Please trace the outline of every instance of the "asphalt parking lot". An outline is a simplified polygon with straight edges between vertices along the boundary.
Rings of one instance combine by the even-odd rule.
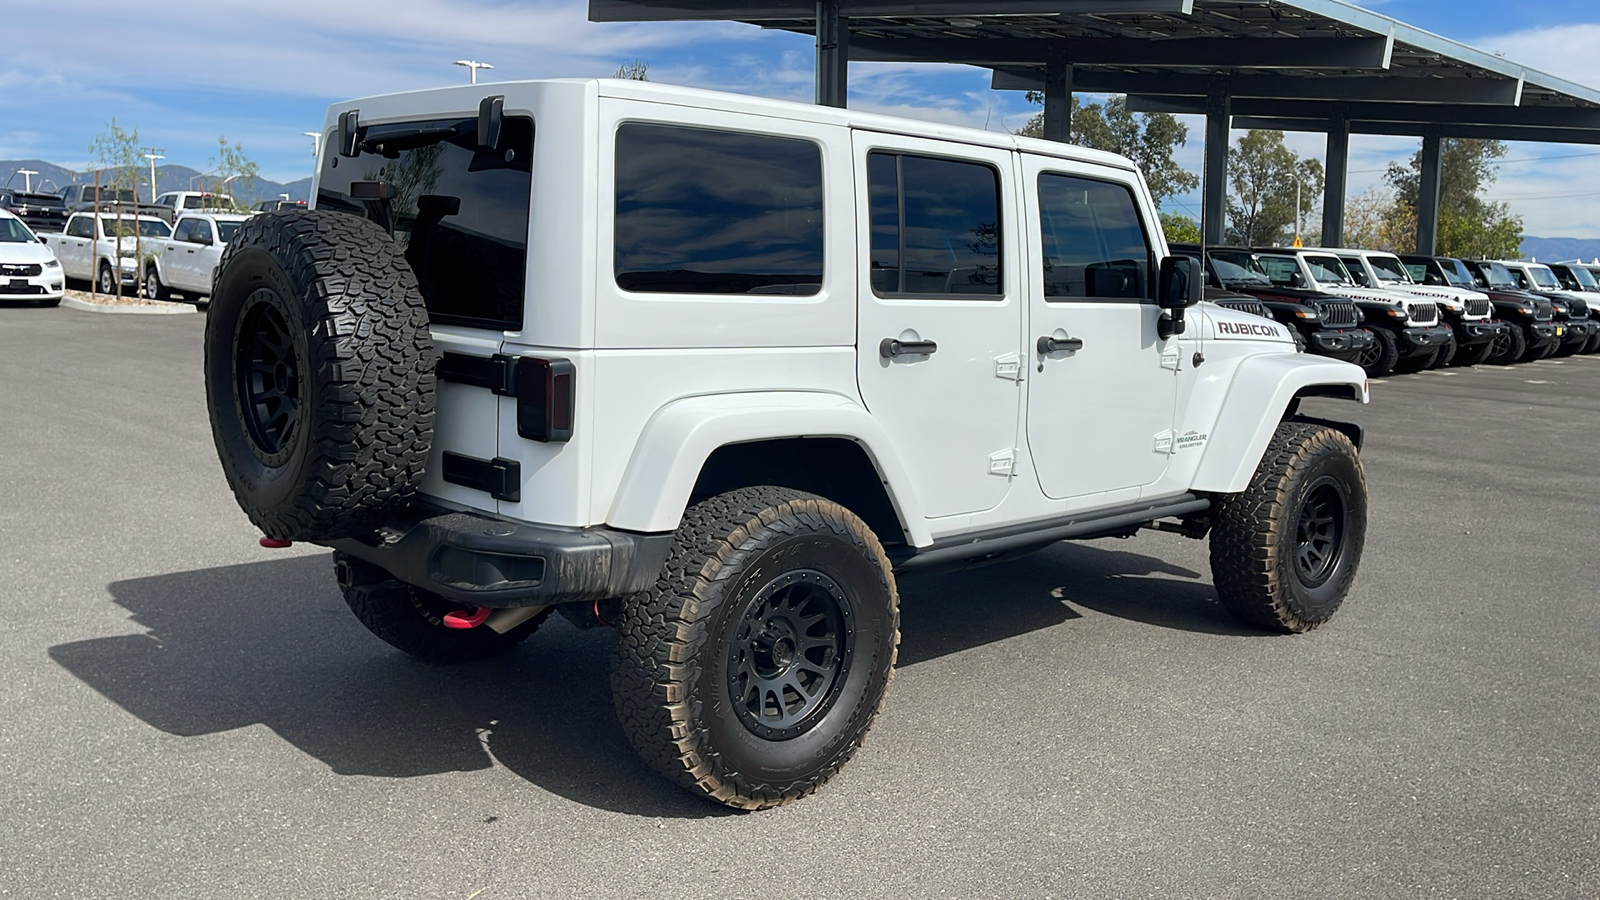
[[[400,655],[365,632],[340,601],[326,550],[264,551],[228,492],[212,449],[199,364],[204,316],[121,316],[0,305],[0,607],[9,622],[0,632],[0,897],[696,897],[1592,897],[1600,895],[1600,581],[1595,561],[1600,489],[1600,356],[1396,377],[1373,384],[1370,407],[1324,401],[1313,409],[1365,423],[1372,517],[1364,566],[1344,610],[1319,632],[1272,637],[1235,625],[1214,601],[1204,544],[1167,534],[1059,546],[1019,561],[959,575],[904,580],[901,669],[868,746],[821,794],[767,813],[733,814],[670,787],[636,759],[612,717],[605,679],[610,635],[555,620],[508,659],[438,670]]]

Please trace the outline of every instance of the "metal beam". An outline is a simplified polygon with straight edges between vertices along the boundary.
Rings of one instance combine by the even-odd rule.
[[[1238,98],[1233,105],[1234,113],[1245,117],[1327,119],[1343,114],[1353,121],[1413,123],[1417,125],[1499,125],[1529,128],[1577,129],[1600,128],[1600,109],[1571,107],[1531,106],[1510,107],[1486,105],[1361,102],[1342,103],[1260,98]],[[1135,96],[1128,97],[1128,109],[1138,112],[1164,112],[1198,114],[1203,111],[1203,105],[1192,98]]]
[[[841,0],[841,14],[856,17],[975,17],[1002,15],[1139,15],[1162,14],[1187,15],[1193,12],[1193,0],[922,0],[918,2],[887,2],[883,0]],[[662,2],[647,0],[590,0],[588,18],[595,22],[722,20],[757,22],[767,20],[810,19],[814,13],[811,0],[766,0],[748,4],[723,0],[669,0]]]
[[[841,0],[815,0],[816,27],[815,32],[815,101],[816,105],[845,108],[847,104],[849,45],[849,21],[841,16]]]
[[[1236,98],[1252,98],[1504,105],[1515,106],[1521,102],[1523,83],[1519,80],[1487,78],[1382,76],[1329,76],[1309,77],[1265,74],[1227,76],[1229,94]],[[1078,75],[1080,90],[1096,93],[1119,93],[1136,95],[1205,97],[1211,78],[1191,73],[1141,73],[1081,70]],[[1042,90],[1042,70],[1032,69],[1025,73],[1014,70],[997,70],[990,84],[996,90]],[[1086,65],[1074,48],[1073,62],[1080,67]],[[852,47],[852,58],[858,58],[856,48]]]
[[[1185,38],[1162,40],[1134,38],[1098,37],[1073,44],[1072,58],[1073,65],[1126,65],[1203,68],[1388,69],[1393,41],[1387,37],[1327,38]],[[877,38],[860,40],[852,48],[853,60],[953,62],[984,65],[1044,63],[1060,40],[1047,38]]]
[[[1345,199],[1347,189],[1349,132],[1347,121],[1342,118],[1329,122],[1326,151],[1322,233],[1320,244],[1326,247],[1340,247],[1343,243],[1343,226]]]
[[[1069,144],[1071,138],[1070,110],[1073,87],[1073,66],[1067,62],[1063,51],[1052,59],[1047,67],[1044,96],[1043,139]]]
[[[1219,245],[1223,243],[1226,212],[1225,205],[1227,193],[1227,162],[1230,134],[1230,117],[1229,98],[1219,83],[1208,98],[1202,194],[1202,239],[1206,244]]]
[[[1435,255],[1437,242],[1438,211],[1440,196],[1440,176],[1441,136],[1436,133],[1423,136],[1421,152],[1419,193],[1417,200],[1417,232],[1415,254],[1429,256]]]
[[[1577,129],[1533,128],[1508,126],[1443,125],[1423,127],[1410,123],[1350,121],[1348,125],[1351,134],[1385,135],[1418,137],[1426,130],[1436,131],[1443,137],[1468,138],[1512,141],[1584,144],[1600,144],[1600,129]],[[1331,124],[1328,120],[1280,117],[1236,116],[1232,122],[1235,128],[1320,133],[1329,131]]]

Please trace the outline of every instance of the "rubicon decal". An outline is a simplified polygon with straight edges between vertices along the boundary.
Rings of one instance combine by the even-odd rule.
[[[1215,324],[1220,335],[1261,336],[1279,338],[1283,337],[1283,331],[1276,325],[1265,323],[1255,323],[1224,321],[1220,321]]]

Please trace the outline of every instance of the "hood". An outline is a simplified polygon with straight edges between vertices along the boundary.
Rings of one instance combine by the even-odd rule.
[[[1489,300],[1488,295],[1484,292],[1465,288],[1416,284],[1394,285],[1388,289],[1401,291],[1410,295],[1430,299],[1450,308],[1458,310],[1463,309],[1468,300]]]
[[[1386,303],[1404,303],[1409,300],[1417,300],[1417,295],[1398,290],[1385,288],[1373,288],[1361,286],[1348,286],[1341,285],[1336,288],[1340,295],[1354,299]]]
[[[1272,320],[1253,314],[1218,306],[1208,306],[1203,312],[1210,323],[1208,338],[1219,340],[1244,340],[1293,343],[1291,336],[1285,327]]]
[[[1242,292],[1263,299],[1277,299],[1298,302],[1308,300],[1338,301],[1348,299],[1338,294],[1316,290],[1241,282],[1231,282],[1227,284],[1228,290]]]
[[[37,263],[42,264],[55,259],[55,255],[46,245],[35,242],[25,242],[17,243],[5,242],[0,244],[0,263],[11,264],[30,264]]]

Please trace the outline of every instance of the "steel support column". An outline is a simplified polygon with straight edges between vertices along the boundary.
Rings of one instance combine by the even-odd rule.
[[[1224,229],[1226,216],[1227,174],[1230,122],[1230,99],[1222,83],[1218,81],[1212,83],[1207,102],[1205,151],[1203,179],[1202,239],[1207,245],[1221,245],[1224,241]]]
[[[816,4],[816,67],[815,78],[816,104],[840,108],[847,106],[848,40],[849,32],[848,19],[840,15],[841,0],[819,0]]]
[[[1345,118],[1337,118],[1329,122],[1326,146],[1325,188],[1321,245],[1327,247],[1341,247],[1343,243],[1343,224],[1348,170],[1349,124]]]
[[[1071,140],[1070,112],[1071,108],[1073,68],[1067,57],[1065,46],[1051,52],[1046,66],[1043,133],[1044,139],[1065,143]]]
[[[1438,223],[1438,211],[1440,196],[1440,165],[1442,140],[1438,133],[1424,135],[1422,140],[1419,190],[1417,200],[1417,228],[1416,253],[1420,255],[1434,255],[1436,251]]]

